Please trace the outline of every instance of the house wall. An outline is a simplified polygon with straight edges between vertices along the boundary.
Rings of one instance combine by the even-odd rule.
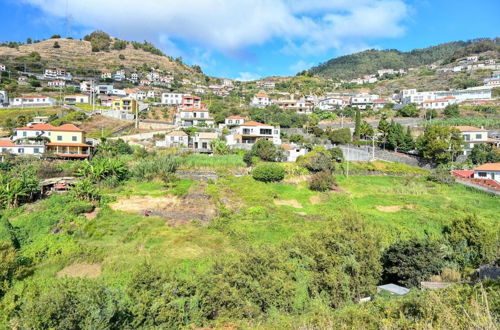
[[[500,183],[500,171],[488,171],[474,170],[474,178],[479,179],[491,179],[496,181]]]

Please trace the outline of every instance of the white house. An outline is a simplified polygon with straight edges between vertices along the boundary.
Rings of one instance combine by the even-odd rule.
[[[477,62],[478,60],[478,56],[469,56],[465,59],[469,62]]]
[[[66,104],[67,104],[86,103],[87,105],[89,102],[89,96],[84,94],[78,94],[74,95],[68,95],[64,97],[64,100]]]
[[[500,79],[496,78],[498,79],[489,79],[486,84],[488,86],[500,86]]]
[[[459,130],[464,140],[465,144],[463,150],[463,154],[467,156],[476,144],[483,144],[489,142],[488,135],[488,131],[482,128],[475,127],[471,126],[455,126],[453,127]]]
[[[125,90],[123,89],[112,89],[111,94],[112,95],[120,96],[123,97],[127,96],[127,94]]]
[[[435,99],[436,97],[435,92],[433,91],[419,92],[418,93],[416,89],[408,89],[406,90],[402,90],[401,94],[402,92],[401,98],[402,102],[406,104],[410,103],[421,104],[426,101],[431,101]]]
[[[140,89],[136,88],[125,88],[124,90],[127,96],[133,99],[138,100],[142,100],[146,99],[147,95],[146,92]]]
[[[239,126],[237,126],[231,129],[231,134],[225,137],[228,145],[246,144],[250,145],[254,144],[257,140],[261,139],[265,139],[273,142],[274,144],[279,145],[281,144],[280,132],[280,128],[253,121],[248,121]]]
[[[116,81],[120,81],[125,80],[126,76],[125,75],[125,71],[123,70],[118,70],[113,74],[112,79]]]
[[[130,80],[135,82],[139,80],[139,74],[137,73],[131,73],[130,78]]]
[[[424,101],[421,105],[426,109],[444,109],[446,106],[457,103],[457,101],[455,97],[451,96],[445,96],[447,97],[432,100]]]
[[[256,94],[255,94],[251,101],[251,106],[259,107],[263,107],[267,106],[271,104],[269,96],[265,93],[264,92],[260,92]]]
[[[108,70],[103,70],[101,73],[101,79],[111,79],[112,77],[112,72]]]
[[[18,84],[21,85],[29,85],[28,78],[27,76],[19,76],[17,80]]]
[[[9,103],[9,100],[7,91],[0,90],[0,106],[5,105]]]
[[[465,89],[460,90],[444,91],[439,91],[433,92],[436,98],[442,98],[447,96],[451,96],[455,97],[458,103],[471,100],[492,100],[492,90],[493,86],[476,86],[478,87],[473,87]]]
[[[86,93],[90,94],[92,91],[92,83],[89,81],[82,81],[80,84],[80,90],[82,93]]]
[[[37,107],[54,106],[56,103],[56,101],[50,97],[38,95],[30,95],[26,96],[18,97],[12,99],[11,106],[16,107]]]
[[[217,133],[209,132],[197,132],[193,138],[192,146],[194,150],[195,149],[211,150],[210,142],[218,138],[218,134]]]
[[[6,71],[6,65],[1,63],[0,64],[0,71]]]
[[[486,163],[474,169],[474,178],[477,179],[490,179],[500,183],[500,163]]]
[[[45,146],[44,141],[39,141],[24,139],[20,140],[14,141],[6,140],[0,140],[0,154],[7,152],[14,155],[32,155],[39,156],[43,154],[45,150]]]
[[[59,68],[48,68],[44,70],[44,77],[47,79],[55,78],[67,80],[71,80],[72,78],[71,74],[70,73],[65,71],[65,69]]]
[[[205,127],[214,127],[215,122],[206,108],[181,108],[176,117],[176,125],[182,127],[198,126]]]
[[[185,94],[177,93],[163,93],[161,97],[161,103],[165,105],[172,106],[182,105],[182,99],[184,95]]]
[[[234,126],[241,125],[245,122],[245,118],[237,115],[233,115],[226,118],[225,117],[225,121],[224,125],[227,127],[230,126]]]
[[[343,102],[342,98],[327,98],[322,100],[321,100],[317,103],[316,107],[321,110],[326,111],[332,111],[341,108],[343,104]]]
[[[95,87],[94,89],[97,94],[105,95],[109,95],[112,94],[114,88],[113,85],[104,84],[101,84],[96,86]]]
[[[359,94],[357,95],[352,97],[350,102],[351,106],[356,107],[360,109],[367,109],[365,108],[370,107],[373,105],[373,101],[374,99],[378,99],[380,97],[377,95],[363,94]]]
[[[156,89],[152,89],[147,91],[147,98],[155,99],[156,98],[160,98],[161,96],[162,95],[160,90]]]
[[[280,146],[285,150],[285,154],[288,162],[295,162],[299,156],[304,156],[307,152],[308,151],[304,148],[298,147],[300,146],[284,144],[284,145]]]
[[[47,84],[48,87],[57,88],[64,88],[66,85],[66,81],[62,80],[52,80],[54,81],[49,81]]]
[[[181,131],[174,131],[167,134],[166,135],[164,141],[160,141],[156,144],[157,146],[170,147],[188,147],[189,141],[189,137],[185,132]]]

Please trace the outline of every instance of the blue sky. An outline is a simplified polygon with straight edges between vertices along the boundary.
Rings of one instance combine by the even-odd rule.
[[[500,26],[498,16],[500,9],[500,0],[453,1],[383,0],[140,0],[0,0],[0,41],[25,41],[28,36],[34,39],[43,39],[55,34],[67,35],[78,38],[95,29],[102,29],[114,36],[128,40],[147,40],[154,43],[166,53],[175,57],[180,56],[189,64],[200,64],[206,74],[247,80],[274,75],[291,75],[334,57],[370,48],[410,50],[450,41],[500,36]]]

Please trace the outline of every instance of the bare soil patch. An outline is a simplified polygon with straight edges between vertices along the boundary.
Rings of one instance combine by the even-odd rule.
[[[305,212],[293,212],[296,214],[301,216],[305,216],[308,214]]]
[[[274,200],[274,204],[280,206],[290,206],[296,208],[303,208],[301,204],[295,200]]]
[[[100,208],[95,208],[92,212],[86,213],[84,213],[84,216],[88,219],[86,220],[91,220],[95,219],[97,215],[100,210]]]
[[[300,175],[296,176],[292,176],[285,178],[284,183],[293,185],[297,185],[303,182],[305,182],[309,179],[310,175]]]
[[[125,199],[121,199],[110,205],[112,209],[128,212],[135,212],[144,215],[146,210],[149,216],[155,216],[167,219],[167,225],[172,226],[177,226],[191,222],[193,220],[198,220],[202,222],[207,222],[215,216],[216,212],[215,206],[209,195],[205,194],[205,185],[200,184],[191,188],[190,192],[184,197],[170,196],[161,197],[141,196],[135,196]]]
[[[333,186],[330,191],[331,193],[338,194],[347,194],[348,192],[341,188],[342,187],[337,186]]]
[[[403,205],[385,206],[376,206],[376,209],[382,212],[389,212],[387,213],[397,212],[403,209],[413,209],[415,206],[412,204],[406,204],[408,205]]]
[[[76,277],[89,278],[94,278],[98,277],[101,273],[101,265],[99,264],[79,263],[75,263],[71,265],[66,267],[57,273],[56,278],[66,277],[70,277],[72,278]]]
[[[314,195],[309,198],[311,204],[314,205],[320,204],[322,200],[321,201],[321,196],[317,195]]]

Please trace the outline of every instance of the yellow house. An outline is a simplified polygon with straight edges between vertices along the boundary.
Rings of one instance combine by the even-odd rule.
[[[113,100],[112,105],[112,110],[118,110],[135,112],[137,109],[137,101],[131,98],[121,98],[119,99]]]
[[[79,128],[72,124],[66,124],[59,126],[55,126],[48,124],[31,124],[26,127],[17,128],[15,138],[42,138],[50,141],[45,144],[47,153],[53,154],[61,158],[90,158],[92,146],[86,143],[85,142],[85,132]]]

